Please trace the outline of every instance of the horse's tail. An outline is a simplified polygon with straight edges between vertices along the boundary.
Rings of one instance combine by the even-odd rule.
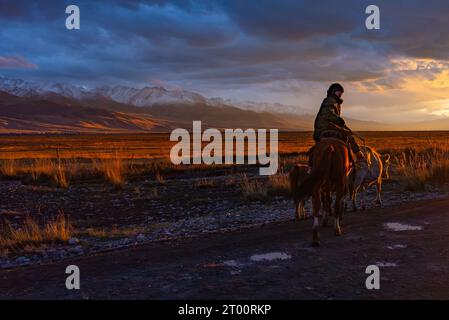
[[[299,199],[303,199],[307,197],[312,195],[313,190],[314,190],[323,184],[325,179],[329,176],[331,169],[332,161],[332,156],[335,150],[333,146],[329,145],[322,154],[323,156],[319,161],[312,169],[310,174],[301,184],[297,189],[296,195]],[[315,154],[314,157],[318,157]]]

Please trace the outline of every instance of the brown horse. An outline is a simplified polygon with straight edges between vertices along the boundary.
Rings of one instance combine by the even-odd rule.
[[[295,204],[295,212],[297,220],[306,219],[305,207],[306,197],[300,200],[298,197],[298,188],[303,181],[308,177],[310,168],[308,165],[299,164],[295,164],[289,175],[290,186],[291,194]]]
[[[334,206],[335,222],[335,235],[341,235],[341,231],[340,222],[342,218],[344,197],[347,191],[347,177],[350,168],[349,149],[343,141],[333,138],[325,138],[316,144],[313,150],[312,170],[310,174],[297,189],[297,198],[301,201],[312,195],[313,213],[314,220],[313,225],[313,245],[320,245],[318,216],[321,208],[321,194],[329,196],[335,192],[335,202]],[[324,210],[322,222],[323,227],[327,224],[328,216],[328,210]]]
[[[296,164],[290,172],[289,176],[291,195],[294,201],[295,207],[295,215],[297,220],[302,220],[306,219],[305,205],[307,198],[299,199],[298,189],[299,187],[305,179],[309,176],[311,168],[307,165],[301,164]],[[323,190],[322,195],[322,204],[325,211],[327,211],[329,215],[332,215],[331,205],[332,199],[330,194],[327,190]]]

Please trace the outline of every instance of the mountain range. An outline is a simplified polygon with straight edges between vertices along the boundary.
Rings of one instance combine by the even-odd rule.
[[[227,128],[276,128],[280,130],[295,131],[312,130],[314,117],[293,106],[286,106],[281,104],[246,102],[237,103],[219,98],[207,98],[197,93],[181,89],[168,89],[161,86],[137,88],[119,85],[90,88],[60,83],[31,82],[19,79],[0,77],[0,133],[114,133],[137,132],[167,132],[179,127],[191,129],[193,120],[201,120],[204,127]],[[355,130],[414,130],[414,125],[418,126],[416,130],[432,130],[435,126],[439,130],[449,129],[449,120],[444,119],[406,125],[397,126],[353,119],[347,119],[348,124]]]

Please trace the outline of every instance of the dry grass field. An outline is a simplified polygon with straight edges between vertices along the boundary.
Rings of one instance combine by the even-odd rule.
[[[153,134],[115,135],[99,135],[0,135],[0,159],[24,159],[55,158],[59,148],[61,158],[103,158],[117,155],[122,158],[139,158],[152,159],[169,157],[170,147],[176,142],[169,142],[169,133],[151,133]],[[412,131],[374,132],[360,132],[366,139],[367,144],[379,150],[393,150],[398,151],[408,148],[424,149],[431,145],[443,145],[449,142],[449,131]],[[279,153],[305,152],[313,143],[310,132],[279,132]]]
[[[172,165],[169,159],[170,148],[176,143],[169,141],[169,134],[157,133],[155,134],[117,135],[13,135],[0,137],[0,175],[3,179],[20,178],[29,181],[51,181],[58,186],[66,188],[71,183],[88,179],[103,179],[119,187],[122,186],[126,177],[149,173],[161,180],[161,172],[192,169],[212,169],[206,165],[179,166]],[[406,176],[415,177],[419,180],[431,179],[445,181],[446,175],[445,170],[449,145],[449,132],[426,132],[418,131],[416,132],[361,132],[366,140],[366,145],[372,146],[381,153],[390,153],[396,169]],[[296,155],[305,159],[305,154],[313,143],[310,132],[282,132],[279,137],[279,151],[282,165],[291,161],[291,157]]]
[[[256,166],[236,165],[172,165],[169,159],[170,148],[175,142],[169,142],[169,134],[115,135],[5,135],[0,138],[0,256],[8,257],[56,245],[65,245],[73,237],[90,247],[95,240],[127,239],[140,235],[144,237],[160,237],[162,232],[185,234],[196,228],[222,228],[251,222],[253,218],[263,220],[278,208],[284,208],[288,215],[291,207],[287,174],[294,163],[307,161],[306,153],[312,144],[311,132],[284,132],[279,135],[280,166],[277,175],[266,177],[259,177]],[[386,183],[386,190],[396,197],[403,192],[425,192],[431,190],[445,190],[449,179],[449,132],[362,132],[367,144],[382,153],[389,153],[391,157],[391,177]],[[262,210],[265,214],[257,215]]]

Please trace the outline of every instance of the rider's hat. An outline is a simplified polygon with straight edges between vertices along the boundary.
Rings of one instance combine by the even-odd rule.
[[[328,97],[329,96],[333,94],[337,91],[341,91],[343,94],[344,90],[343,86],[338,83],[333,83],[329,88],[327,92]]]

